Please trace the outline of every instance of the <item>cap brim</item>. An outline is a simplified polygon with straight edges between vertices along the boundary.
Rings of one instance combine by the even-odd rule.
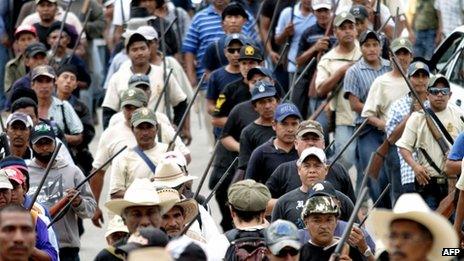
[[[409,77],[413,76],[415,74],[419,71],[423,71],[424,72],[429,76],[430,76],[430,72],[428,71],[424,68],[417,68],[415,69],[408,74]]]
[[[132,251],[138,249],[139,249],[144,246],[142,245],[137,243],[131,242],[124,245],[120,246],[115,249],[115,253],[118,254],[123,254],[127,255]]]
[[[15,122],[20,121],[18,122],[22,122],[26,127],[31,127],[29,126],[28,126],[28,122],[25,120],[18,118],[14,118],[16,119],[11,119],[11,120],[6,122],[6,125],[9,126]]]
[[[137,120],[132,123],[132,126],[136,127],[142,123],[149,123],[153,125],[154,126],[158,123],[154,120],[150,119],[139,119],[141,120]]]
[[[297,160],[297,164],[298,166],[302,164],[307,158],[311,156],[315,156],[320,162],[325,163],[323,158],[320,158],[317,154],[313,153],[311,153],[309,154],[304,157],[302,157]]]
[[[33,139],[32,138],[32,142],[31,140],[32,144],[34,144],[41,139],[44,138],[50,139],[50,140],[54,141],[56,140],[52,137],[48,135],[42,135],[38,136]]]
[[[294,113],[289,114],[283,115],[275,119],[276,120],[279,122],[282,122],[286,118],[291,116],[295,117],[299,119],[301,119],[301,115]]]
[[[314,10],[323,9],[323,8],[331,10],[332,6],[333,5],[327,4],[316,4],[318,5],[313,5],[312,8]]]
[[[165,187],[174,188],[179,186],[187,182],[197,179],[197,178],[198,177],[189,175],[189,176],[182,175],[182,177],[180,177],[174,180],[169,180],[165,181],[157,180],[153,181],[153,183],[155,186],[156,187]]]
[[[242,57],[238,59],[239,61],[244,60],[252,60],[260,62],[264,60],[262,58],[254,57]]]
[[[138,100],[127,100],[122,102],[121,103],[121,107],[123,107],[127,105],[132,105],[137,107],[140,108],[144,106],[144,103]]]
[[[344,22],[348,21],[354,23],[356,22],[351,19],[347,17],[348,18],[343,18],[345,19],[341,20],[337,23],[334,25],[337,27],[341,26]]]
[[[303,130],[297,133],[297,136],[300,137],[301,137],[308,133],[313,133],[317,135],[318,135],[318,137],[322,138],[324,137],[323,133],[318,130],[314,129],[307,129]]]
[[[445,248],[451,248],[458,247],[458,238],[452,226],[447,219],[435,212],[426,213],[422,212],[414,211],[403,213],[395,213],[390,210],[378,209],[374,209],[370,215],[367,221],[368,228],[383,245],[388,246],[390,226],[392,221],[398,219],[408,219],[419,223],[425,226],[432,233],[433,239],[433,244],[428,256],[428,260],[450,260],[451,257],[442,256],[442,250]]]
[[[274,97],[276,94],[276,92],[274,91],[270,92],[266,92],[260,93],[256,95],[251,98],[251,101],[256,101],[260,99],[265,98]]]
[[[284,239],[270,246],[269,245],[269,250],[275,255],[279,254],[279,253],[283,248],[287,247],[291,247],[298,250],[301,248],[301,243],[298,241],[293,240],[289,239]]]
[[[409,48],[405,46],[399,46],[395,48],[392,48],[393,53],[395,53],[400,50],[403,49],[407,50],[408,52],[412,54],[413,53],[412,49]]]
[[[136,86],[144,85],[145,86],[149,88],[150,88],[150,84],[145,82],[133,82],[135,83],[130,83],[129,86],[129,88],[137,88]]]
[[[42,76],[46,76],[52,79],[55,79],[55,75],[54,75],[50,73],[41,73],[37,75],[36,75],[31,79],[34,80],[39,77]]]

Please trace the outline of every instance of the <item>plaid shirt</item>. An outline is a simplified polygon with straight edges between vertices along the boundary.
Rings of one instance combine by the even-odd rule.
[[[411,111],[412,98],[409,94],[394,102],[391,107],[387,115],[386,130],[387,134],[389,137],[399,123],[403,120],[405,116],[409,115]],[[401,177],[401,181],[402,185],[414,182],[415,175],[412,169],[406,162],[399,152],[399,147],[398,150],[398,154],[400,162]],[[416,154],[417,153],[413,152],[413,158],[416,159]]]

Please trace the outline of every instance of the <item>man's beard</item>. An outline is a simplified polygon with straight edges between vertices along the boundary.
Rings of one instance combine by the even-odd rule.
[[[33,157],[40,161],[40,162],[44,163],[48,163],[50,161],[53,154],[54,153],[38,153],[35,151],[33,151]]]

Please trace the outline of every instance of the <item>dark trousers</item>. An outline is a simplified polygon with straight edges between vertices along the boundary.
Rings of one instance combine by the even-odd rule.
[[[59,251],[59,256],[61,261],[80,261],[79,256],[79,248],[67,247],[63,248],[60,248]]]
[[[416,192],[420,194],[429,207],[433,210],[437,209],[440,203],[448,194],[448,185],[446,179],[433,177],[429,180],[429,184],[424,186],[420,186],[416,180],[415,184],[415,188]]]

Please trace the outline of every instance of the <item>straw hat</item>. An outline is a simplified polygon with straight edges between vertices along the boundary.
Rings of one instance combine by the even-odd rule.
[[[183,209],[184,219],[184,224],[188,224],[189,223],[194,219],[197,214],[199,210],[197,202],[193,199],[181,199],[179,195],[178,191],[170,188],[164,188],[159,190],[158,191],[158,192],[160,199],[164,200],[168,200],[170,201],[175,200],[176,202],[173,207],[177,206]]]
[[[117,215],[115,215],[110,221],[108,224],[108,225],[107,229],[105,233],[105,237],[107,237],[116,232],[122,232],[129,233],[129,232],[121,217]]]
[[[174,188],[179,186],[189,181],[196,179],[198,177],[192,176],[186,176],[174,159],[165,159],[157,166],[153,180],[153,184],[157,187],[167,187]]]
[[[374,232],[374,237],[379,239],[383,245],[388,246],[390,228],[391,222],[397,219],[408,219],[419,223],[427,227],[433,236],[433,244],[428,256],[428,260],[450,260],[452,257],[445,257],[441,255],[443,248],[454,248],[458,247],[458,237],[451,224],[448,220],[439,214],[431,210],[419,194],[415,193],[408,193],[400,196],[393,210],[381,209],[374,209],[370,215],[367,221],[368,230]]]
[[[123,199],[115,199],[108,201],[105,205],[109,210],[120,216],[126,208],[136,206],[160,206],[161,210],[161,214],[163,214],[170,210],[176,202],[175,200],[165,200],[160,198],[155,188],[151,183],[149,179],[145,178],[143,179],[135,179],[133,183],[129,186],[125,194]]]

